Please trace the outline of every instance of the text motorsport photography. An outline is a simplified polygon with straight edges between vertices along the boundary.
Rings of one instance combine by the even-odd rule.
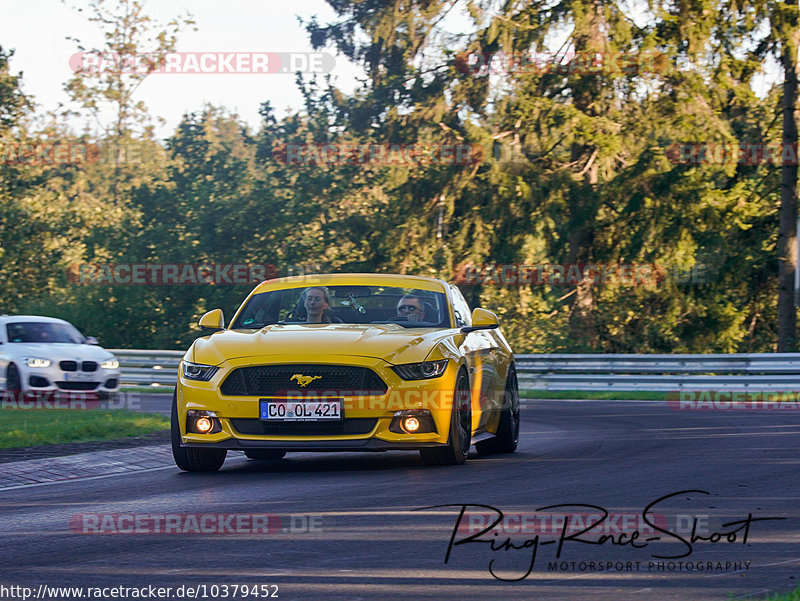
[[[601,572],[606,571],[698,571],[732,572],[750,569],[751,560],[710,559],[704,551],[701,559],[691,557],[700,546],[711,545],[723,555],[733,545],[749,548],[748,541],[755,533],[757,522],[784,521],[785,517],[754,515],[752,511],[739,519],[715,519],[713,526],[710,515],[681,513],[671,517],[654,511],[655,506],[678,497],[695,498],[712,494],[702,490],[684,490],[665,495],[649,503],[639,514],[613,513],[598,505],[574,503],[548,505],[524,514],[508,514],[491,505],[471,504],[453,504],[422,507],[411,511],[449,510],[458,512],[444,556],[444,563],[448,564],[454,556],[464,552],[460,545],[476,545],[489,552],[484,555],[490,558],[486,566],[492,577],[500,581],[514,582],[527,579],[537,566],[547,561],[547,571]],[[627,550],[632,557],[625,560],[602,558],[616,548]],[[590,559],[574,559],[573,554],[581,554],[588,550],[592,553]],[[543,548],[549,551],[548,556],[539,561],[539,551]]]

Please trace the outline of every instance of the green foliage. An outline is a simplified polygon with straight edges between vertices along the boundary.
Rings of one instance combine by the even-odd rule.
[[[515,348],[526,351],[689,352],[766,350],[774,344],[777,172],[770,165],[721,164],[683,165],[667,161],[666,148],[676,143],[726,144],[776,142],[774,95],[762,100],[749,87],[767,48],[762,38],[763,5],[719,2],[654,4],[649,22],[642,27],[615,2],[595,0],[576,2],[469,2],[474,30],[456,37],[434,30],[450,3],[381,2],[331,3],[343,20],[330,26],[308,25],[316,45],[330,44],[365,66],[370,79],[354,102],[371,107],[372,135],[388,136],[397,130],[436,135],[436,125],[468,141],[487,144],[516,159],[513,163],[489,160],[474,169],[448,169],[437,177],[420,173],[424,185],[413,188],[398,178],[387,181],[388,195],[400,205],[417,207],[393,226],[402,243],[389,242],[387,267],[407,266],[391,250],[413,257],[412,270],[449,276],[464,263],[650,263],[678,272],[702,266],[708,278],[693,285],[665,281],[653,286],[536,286],[524,288],[490,286],[467,291],[473,300],[499,312]],[[549,39],[567,32],[562,66],[520,68],[509,74],[476,73],[452,68],[467,53],[499,53],[517,57],[546,48]],[[430,208],[441,194],[448,198],[446,235],[437,240]],[[639,70],[600,68],[589,59],[597,54],[638,61]],[[451,59],[430,73],[418,59],[438,51],[446,38]],[[349,98],[335,112],[348,120],[350,132],[365,118]],[[387,60],[377,65],[368,60],[378,54]]]
[[[755,352],[775,349],[780,167],[770,164],[681,162],[670,149],[681,143],[725,145],[781,143],[781,89],[777,85],[762,99],[751,88],[769,56],[779,56],[798,15],[789,7],[759,0],[649,1],[635,16],[621,3],[608,0],[467,0],[458,31],[450,31],[454,3],[449,0],[328,0],[338,17],[330,24],[306,23],[313,46],[331,48],[364,66],[366,81],[353,95],[345,95],[327,80],[298,78],[306,108],[279,120],[265,101],[260,128],[254,132],[220,106],[186,116],[164,146],[151,139],[146,110],[134,99],[139,80],[119,71],[101,78],[79,73],[67,86],[81,108],[99,116],[102,103],[115,105],[115,119],[99,140],[140,149],[135,165],[115,161],[75,166],[0,166],[0,284],[4,285],[3,309],[64,316],[111,347],[182,348],[197,334],[193,324],[205,310],[220,306],[229,318],[250,286],[78,286],[65,280],[68,265],[84,263],[271,263],[284,275],[293,264],[324,271],[396,272],[454,278],[469,264],[649,264],[662,276],[640,286],[594,283],[579,285],[463,286],[468,301],[499,312],[507,338],[518,352]],[[286,164],[290,148],[325,144],[438,146],[472,144],[474,160],[466,164]],[[169,51],[187,18],[161,27],[149,22],[135,0],[94,0],[91,17],[107,32],[104,52]],[[0,131],[22,139],[86,140],[53,125],[31,131],[24,118],[30,113],[0,52]],[[563,44],[556,55],[526,63],[510,59],[554,50],[554,39]],[[476,57],[491,68],[473,68]]]

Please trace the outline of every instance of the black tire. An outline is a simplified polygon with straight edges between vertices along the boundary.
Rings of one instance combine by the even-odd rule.
[[[513,453],[517,449],[519,437],[520,419],[520,406],[518,384],[514,365],[512,364],[509,369],[505,387],[504,404],[501,414],[496,435],[494,438],[477,443],[476,448],[479,454],[484,455]]]
[[[22,387],[21,381],[18,369],[15,365],[10,363],[7,367],[5,391],[18,396]]]
[[[219,470],[225,461],[227,450],[213,448],[207,449],[180,447],[180,431],[177,406],[177,396],[174,392],[171,413],[171,442],[174,461],[179,469],[190,472],[214,472]]]
[[[451,413],[449,434],[447,445],[443,447],[427,448],[420,449],[420,455],[423,463],[427,465],[456,465],[463,464],[466,460],[470,449],[472,430],[471,399],[471,392],[466,371],[462,369],[458,374],[454,393],[453,406]]]
[[[258,449],[256,450],[249,450],[245,451],[245,456],[252,460],[263,461],[273,461],[282,459],[286,455],[286,451],[277,449],[276,450],[270,449]]]
[[[109,405],[117,403],[119,400],[119,392],[106,392],[102,391],[98,393],[98,400],[104,403],[108,403]]]

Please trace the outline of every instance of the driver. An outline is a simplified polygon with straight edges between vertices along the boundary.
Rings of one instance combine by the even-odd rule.
[[[421,298],[413,295],[404,295],[399,301],[397,307],[397,317],[407,321],[426,321],[427,319],[424,304]]]
[[[307,317],[306,321],[310,323],[333,323],[329,311],[331,302],[327,288],[322,286],[317,287],[312,287],[305,290],[304,308],[306,309]]]

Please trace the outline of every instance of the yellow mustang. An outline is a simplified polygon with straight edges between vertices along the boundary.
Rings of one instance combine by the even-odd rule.
[[[457,287],[435,278],[377,274],[339,274],[281,278],[261,283],[248,295],[226,330],[221,309],[204,314],[199,323],[205,334],[194,342],[181,361],[172,409],[172,450],[177,467],[187,471],[216,471],[222,466],[228,450],[241,450],[253,460],[279,460],[289,451],[362,451],[419,450],[424,464],[462,464],[472,443],[480,454],[515,452],[519,434],[519,397],[512,351],[499,329],[497,315],[482,308],[471,311]]]

